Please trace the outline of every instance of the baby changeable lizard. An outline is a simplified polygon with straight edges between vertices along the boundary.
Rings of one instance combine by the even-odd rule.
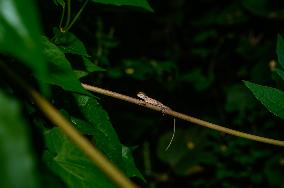
[[[160,108],[164,116],[165,109],[166,110],[171,110],[171,109],[160,102],[152,98],[148,97],[145,93],[141,92],[140,92],[136,95],[140,98],[145,102],[152,105],[156,106]],[[165,150],[166,151],[168,150],[174,138],[175,132],[175,119],[174,117],[174,122],[173,133],[169,143]]]

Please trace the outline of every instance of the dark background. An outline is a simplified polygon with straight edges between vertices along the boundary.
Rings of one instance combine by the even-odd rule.
[[[279,139],[283,138],[283,121],[269,113],[252,95],[241,81],[245,80],[282,89],[284,85],[272,71],[273,64],[278,61],[275,51],[277,34],[283,32],[284,14],[284,2],[280,0],[202,0],[198,1],[186,0],[153,0],[149,2],[155,12],[151,13],[137,8],[100,5],[89,2],[81,17],[71,30],[85,45],[94,62],[108,70],[87,78],[82,81],[131,96],[135,96],[137,92],[142,91],[177,111],[234,129],[258,135]],[[177,120],[177,130],[174,141],[169,151],[163,151],[170,139],[173,129],[173,119],[143,108],[107,97],[100,96],[100,102],[109,114],[112,122],[123,144],[133,146],[135,159],[138,167],[148,181],[146,187],[284,187],[284,156],[281,148],[227,135],[182,121]],[[61,9],[49,1],[40,2],[44,31],[48,36],[53,37],[53,27],[57,27],[60,19]],[[81,3],[77,2],[72,5],[74,12],[80,8]]]

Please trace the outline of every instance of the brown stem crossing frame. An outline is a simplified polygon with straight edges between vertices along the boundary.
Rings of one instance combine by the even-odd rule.
[[[199,125],[225,133],[239,137],[245,138],[251,140],[264,143],[280,146],[284,146],[284,141],[278,140],[273,139],[259,136],[246,133],[231,129],[215,124],[184,114],[180,113],[170,109],[164,109],[163,113],[174,117],[180,119]],[[161,108],[158,107],[142,101],[138,99],[134,98],[111,91],[97,87],[82,83],[81,85],[87,90],[97,93],[115,98],[122,100],[142,106],[143,106],[156,111],[161,111]]]
[[[80,150],[84,152],[86,156],[114,182],[118,187],[125,188],[138,188],[138,186],[134,183],[127,177],[115,166],[107,158],[103,153],[99,150],[86,138],[58,111],[55,107],[35,90],[30,86],[19,76],[8,67],[5,63],[0,60],[0,69],[3,74],[0,75],[16,84],[16,88],[24,91],[25,94],[32,99],[32,100],[49,120],[60,128]]]
[[[50,121],[57,125],[90,159],[93,163],[97,165],[114,183],[120,187],[127,188],[137,188],[137,186],[132,182],[118,169],[93,145],[82,135],[78,132],[66,118],[51,104],[35,90],[28,85],[25,81],[8,67],[4,62],[0,61],[0,69],[10,81],[12,81],[17,85],[18,89],[22,89],[35,103],[42,111]],[[284,146],[284,141],[276,140],[272,139],[249,134],[227,128],[214,124],[193,117],[171,110],[164,110],[163,113],[186,121],[229,134],[240,137],[256,141],[270,144],[280,146]],[[85,84],[81,85],[87,90],[112,97],[149,108],[150,109],[158,111],[162,111],[159,107],[146,103],[143,101],[131,97],[107,90]]]

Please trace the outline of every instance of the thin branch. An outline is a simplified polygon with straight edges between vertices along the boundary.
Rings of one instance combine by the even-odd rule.
[[[70,31],[70,29],[78,19],[82,12],[86,6],[88,2],[88,0],[85,0],[84,4],[82,6],[71,22],[70,24],[70,19],[69,17],[68,23],[62,30],[62,32],[67,32],[69,29]],[[71,17],[69,12],[68,16]]]
[[[79,149],[83,151],[89,159],[109,177],[118,187],[129,188],[137,188],[137,186],[133,183],[116,167],[112,163],[87,139],[82,135],[80,133],[58,110],[43,97],[36,91],[32,88],[21,78],[16,74],[8,67],[4,64],[6,63],[0,61],[0,69],[9,79],[9,81],[13,81],[17,86],[18,88],[23,90],[35,103],[48,119],[56,125],[70,138],[73,143],[77,145]]]
[[[69,26],[70,21],[71,17],[71,0],[67,0],[67,17],[66,22],[64,28],[65,31],[65,28]]]
[[[170,109],[164,109],[163,113],[195,124],[199,125],[225,133],[239,137],[245,138],[251,140],[264,143],[280,146],[284,146],[284,141],[258,136],[246,133],[231,129],[215,124],[184,114],[174,111]],[[157,111],[161,111],[161,108],[158,107],[145,102],[141,100],[124,95],[118,93],[103,89],[98,87],[92,86],[82,83],[81,85],[87,90],[115,98],[122,100],[142,106]]]
[[[63,2],[62,9],[62,13],[59,25],[60,30],[62,31],[63,27],[64,26],[62,26],[65,14],[65,6],[66,6],[65,2]]]

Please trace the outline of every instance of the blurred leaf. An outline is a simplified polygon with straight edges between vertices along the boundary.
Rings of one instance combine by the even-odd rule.
[[[284,68],[284,40],[281,35],[278,34],[277,39],[277,48],[276,50],[278,58],[278,62],[281,66],[283,70]]]
[[[201,17],[196,21],[193,22],[194,25],[201,26],[220,25],[224,26],[226,25],[230,25],[242,23],[246,22],[248,20],[246,16],[242,10],[242,7],[241,7],[239,2],[237,1],[234,2],[229,4],[226,8],[214,10],[209,9],[208,12],[206,12],[205,16]]]
[[[138,177],[143,180],[144,178],[135,166],[133,159],[128,148],[120,143],[119,139],[115,131],[112,126],[107,113],[93,97],[91,97],[75,94],[75,97],[78,103],[79,110],[80,110],[86,119],[87,120],[79,120],[75,117],[72,118],[72,121],[75,122],[76,126],[77,127],[84,132],[90,135],[94,135],[94,140],[96,147],[102,151],[106,156],[129,176],[134,177],[134,176]]]
[[[46,63],[42,54],[42,47],[40,41],[40,30],[37,11],[33,3],[33,1],[29,0],[21,1],[23,0],[0,0],[0,51],[7,54],[12,55],[23,61],[26,65],[32,69],[34,74],[41,79],[45,79],[47,76],[47,69]]]
[[[149,61],[137,60],[125,59],[127,60],[123,60],[123,63],[122,68],[123,68],[125,73],[130,77],[139,80],[145,80],[155,76],[155,71],[153,66]]]
[[[261,0],[243,0],[243,4],[246,9],[252,13],[257,15],[269,18],[278,18],[282,19],[284,18],[283,1],[279,1]]]
[[[123,75],[123,71],[122,73],[121,69],[117,68],[112,68],[107,70],[107,75],[112,78],[115,79],[121,78]]]
[[[172,73],[175,69],[176,71],[176,66],[175,62],[171,61],[162,61],[150,60],[149,63],[153,68],[155,72],[159,77],[157,78],[163,78],[163,75]]]
[[[77,79],[79,79],[88,75],[89,73],[85,71],[77,70],[75,70],[73,71]]]
[[[64,0],[53,0],[53,1],[56,6],[61,5],[63,8],[65,5],[65,4]]]
[[[20,115],[18,103],[4,95],[1,91],[0,93],[0,153],[1,153],[0,158],[0,177],[1,187],[10,188],[32,188],[37,187],[36,176],[34,169],[34,159],[32,155],[31,151],[29,147],[28,134],[26,129],[26,125]]]
[[[281,78],[282,79],[284,80],[284,71],[283,71],[279,69],[275,69],[276,72]]]
[[[203,32],[201,32],[199,33],[194,36],[193,41],[195,43],[201,43],[205,42],[210,39],[214,38],[214,39],[218,37],[218,34],[216,30],[207,30]]]
[[[93,2],[105,4],[109,4],[118,6],[122,6],[122,5],[138,7],[143,8],[151,12],[153,12],[153,10],[147,1],[148,0],[92,0]]]
[[[168,151],[165,151],[165,148],[169,142],[172,132],[168,132],[161,137],[158,143],[157,156],[163,161],[169,164],[177,174],[181,175],[185,175],[202,172],[203,170],[202,164],[215,164],[217,160],[215,156],[211,154],[206,148],[210,143],[208,145],[207,136],[207,132],[202,130],[198,128],[192,128],[186,131],[178,129],[176,132],[175,138],[173,141],[171,146]]]
[[[235,84],[228,88],[226,104],[226,110],[230,112],[236,111],[243,112],[245,113],[247,109],[253,108],[254,107],[252,104],[253,99],[247,90],[243,85],[239,84]]]
[[[49,60],[49,77],[44,80],[41,80],[47,83],[52,84],[59,86],[68,91],[76,92],[84,94],[89,94],[88,92],[83,89],[79,81],[76,77],[70,64],[66,58],[65,57],[64,53],[58,48],[53,43],[49,42],[47,38],[42,38],[42,40],[44,48],[44,53],[45,57]]]
[[[249,117],[248,116],[248,112],[251,112],[255,108],[256,102],[255,98],[253,97],[244,85],[240,84],[236,84],[231,86],[227,89],[227,95],[226,99],[225,110],[228,112],[236,112],[238,117],[232,118],[231,117],[231,121],[233,124],[240,125],[242,124],[244,119],[249,120],[254,117],[251,113]]]
[[[88,188],[95,187],[102,188],[111,187],[115,187],[107,177],[76,147],[74,145],[58,128],[54,128],[45,132],[45,140],[48,150],[44,154],[44,160],[50,169],[56,174],[60,176],[63,181],[67,184],[69,188]]]
[[[269,87],[256,84],[246,81],[244,81],[244,83],[251,91],[256,98],[272,113],[277,116],[283,119],[284,119],[284,92],[281,91],[277,89]]]
[[[270,160],[267,161],[266,166],[264,172],[265,176],[266,176],[269,183],[272,187],[284,187],[283,176],[284,178],[284,173],[283,169],[284,165],[284,156],[278,155],[272,155],[271,157],[270,155]]]
[[[212,53],[214,50],[206,48],[202,48],[194,47],[196,48],[192,49],[192,54],[196,56],[199,56],[203,58],[207,58],[211,53],[212,55]]]
[[[118,78],[125,74],[129,77],[130,77],[137,80],[144,80],[151,79],[155,77],[155,79],[164,81],[164,77],[172,72],[176,69],[176,66],[174,62],[170,61],[159,61],[144,59],[124,59],[121,66],[117,68],[113,68],[109,70],[108,71],[108,75],[114,78]]]
[[[214,76],[212,72],[207,76],[203,74],[200,68],[197,68],[183,75],[182,76],[182,81],[189,82],[194,86],[197,91],[203,91],[209,88],[212,83],[214,79]]]
[[[255,13],[262,14],[267,14],[268,1],[266,0],[243,0],[243,3],[246,8]]]

